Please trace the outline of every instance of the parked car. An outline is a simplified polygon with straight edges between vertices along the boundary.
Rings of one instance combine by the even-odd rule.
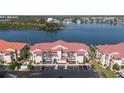
[[[85,66],[83,66],[84,70],[88,70],[87,66],[83,65]]]
[[[87,65],[88,70],[92,70],[92,67],[89,65]]]
[[[118,72],[120,76],[124,78],[124,72],[120,71]]]
[[[116,72],[116,77],[121,78],[121,77],[119,73],[120,72]]]
[[[5,65],[0,65],[0,67],[3,67]]]
[[[39,70],[44,71],[45,67],[46,66],[41,66],[43,67]]]
[[[67,65],[65,65],[65,69],[67,69]]]
[[[58,68],[57,64],[54,69],[57,70]]]
[[[83,66],[79,66],[79,69],[82,70],[83,70]]]

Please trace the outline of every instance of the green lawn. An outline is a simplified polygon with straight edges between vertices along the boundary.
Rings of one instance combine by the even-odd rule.
[[[116,75],[114,71],[111,71],[107,69],[104,69],[101,65],[97,63],[93,63],[93,67],[95,70],[96,71],[100,73],[101,73],[102,77],[105,78],[116,78]]]

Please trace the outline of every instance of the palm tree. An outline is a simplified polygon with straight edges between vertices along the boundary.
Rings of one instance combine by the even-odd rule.
[[[89,49],[89,60],[93,60],[96,59],[96,50],[94,46],[90,46]]]

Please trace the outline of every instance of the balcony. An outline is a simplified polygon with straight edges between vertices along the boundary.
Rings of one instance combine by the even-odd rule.
[[[52,61],[52,57],[44,57],[42,58],[46,61]]]
[[[76,57],[74,56],[68,56],[68,61],[75,61],[76,59]]]

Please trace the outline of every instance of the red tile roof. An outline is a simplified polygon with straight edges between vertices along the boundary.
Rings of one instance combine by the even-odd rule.
[[[42,54],[44,52],[42,51],[35,51],[36,54]]]
[[[58,57],[58,54],[56,53],[51,55],[55,56],[53,57]]]
[[[78,51],[80,49],[88,50],[88,46],[87,45],[82,43],[78,43],[66,42],[62,40],[57,40],[59,41],[45,43],[41,43],[35,44],[35,45],[31,47],[31,51],[38,49],[40,49],[44,51],[53,51],[51,50],[55,51],[63,49],[61,50],[65,51]],[[65,47],[65,49],[59,47],[56,49],[52,49],[55,47],[59,45]]]
[[[115,58],[120,58],[124,57],[124,43],[118,43],[120,44],[112,45],[100,45],[96,46],[102,53],[107,54],[115,53],[117,54],[113,54]]]
[[[6,54],[10,54],[12,51],[6,49],[18,50],[22,49],[25,45],[28,45],[25,43],[13,42],[9,42],[2,40],[0,40],[0,51],[5,53]]]
[[[85,52],[83,51],[78,51],[75,53],[80,54],[85,54]]]

